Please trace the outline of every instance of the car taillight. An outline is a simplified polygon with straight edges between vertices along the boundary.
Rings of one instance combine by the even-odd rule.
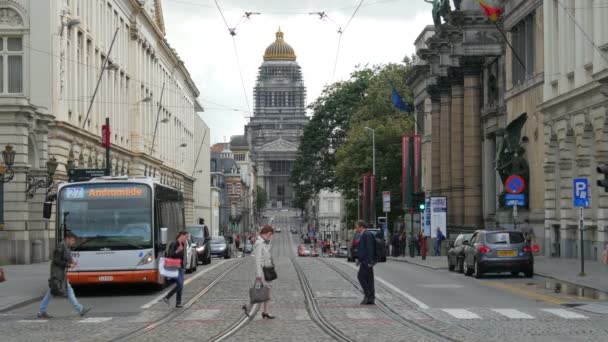
[[[527,245],[523,247],[523,252],[529,253],[532,252],[532,248],[528,245]]]
[[[479,248],[479,252],[483,254],[488,253],[492,252],[491,251],[491,249],[486,246],[480,246]]]
[[[539,246],[536,244],[535,243],[532,247],[532,251],[535,253],[538,253],[539,251]]]

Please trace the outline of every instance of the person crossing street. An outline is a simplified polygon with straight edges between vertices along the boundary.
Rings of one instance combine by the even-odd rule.
[[[365,222],[361,220],[357,221],[355,229],[357,233],[361,234],[358,247],[358,265],[359,263],[358,279],[364,292],[364,297],[361,303],[363,305],[375,305],[375,291],[373,267],[376,261],[375,244],[375,238],[373,234],[365,229]]]
[[[41,319],[46,319],[51,318],[47,311],[51,296],[66,296],[69,301],[73,306],[82,318],[92,308],[85,307],[79,303],[71,286],[67,278],[67,272],[68,268],[76,268],[77,262],[73,259],[69,248],[76,242],[76,235],[68,231],[63,241],[58,244],[54,251],[50,269],[49,289],[47,291],[40,304],[39,311],[36,316]]]

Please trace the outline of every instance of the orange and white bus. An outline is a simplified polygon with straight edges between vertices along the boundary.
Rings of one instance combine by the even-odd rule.
[[[61,184],[58,189],[57,200],[57,237],[63,237],[67,229],[77,235],[77,241],[72,248],[72,254],[77,263],[76,267],[67,271],[70,284],[131,283],[148,283],[162,286],[164,279],[158,272],[158,259],[164,252],[168,239],[173,239],[178,232],[185,229],[183,193],[177,189],[161,184],[155,179],[147,177],[137,177],[131,178],[125,177],[102,177],[83,182]]]

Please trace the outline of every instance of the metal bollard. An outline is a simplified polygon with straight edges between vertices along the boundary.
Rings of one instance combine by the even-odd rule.
[[[35,263],[39,263],[43,261],[43,241],[39,239],[35,239],[37,240],[32,241],[32,262]]]

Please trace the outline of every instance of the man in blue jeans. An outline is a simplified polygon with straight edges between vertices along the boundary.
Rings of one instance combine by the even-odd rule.
[[[72,259],[70,248],[76,241],[76,237],[73,233],[68,232],[64,240],[55,247],[51,264],[51,279],[49,279],[49,287],[41,303],[37,317],[43,319],[47,319],[52,317],[47,313],[48,306],[52,295],[63,296],[67,296],[68,299],[82,318],[90,309],[79,304],[74,292],[67,278],[67,269],[76,267],[77,262]],[[51,288],[53,286],[53,294]]]
[[[442,243],[445,239],[445,237],[439,227],[437,227],[437,232],[435,246],[435,256],[440,256],[441,254],[441,247]]]

